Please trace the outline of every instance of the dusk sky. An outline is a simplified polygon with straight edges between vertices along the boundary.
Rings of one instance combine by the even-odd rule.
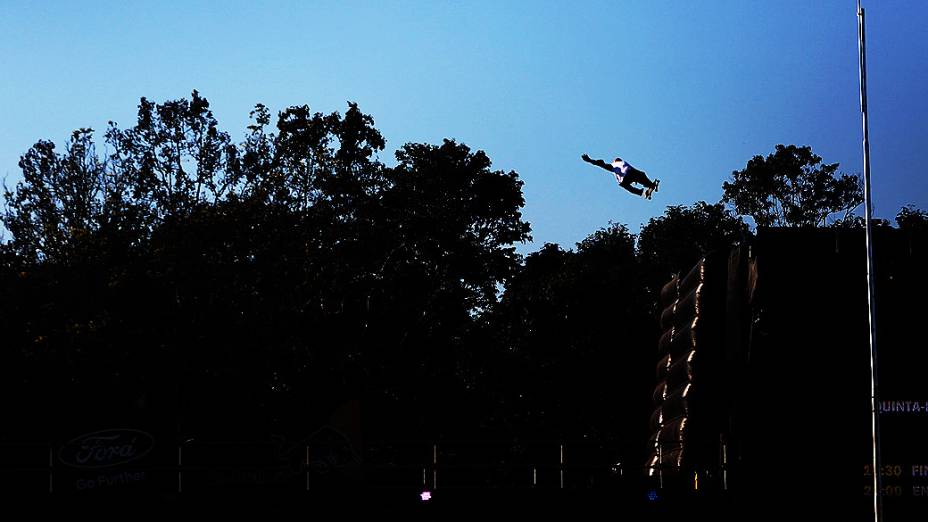
[[[632,232],[671,205],[720,200],[722,181],[756,154],[770,154],[777,143],[808,145],[827,162],[839,162],[844,173],[862,172],[856,1],[675,1],[531,2],[527,1],[315,2],[23,2],[6,0],[0,4],[0,176],[11,186],[20,179],[17,160],[37,139],[51,139],[61,146],[74,128],[91,127],[101,134],[109,119],[131,127],[140,96],[157,101],[187,97],[194,88],[208,98],[222,128],[241,141],[249,112],[259,101],[275,112],[289,105],[309,104],[316,112],[344,111],[349,100],[371,115],[388,142],[381,159],[392,166],[393,152],[405,142],[440,143],[446,136],[487,152],[497,169],[517,171],[525,183],[525,218],[532,223],[534,242],[519,249],[527,253],[550,241],[568,248],[610,221],[628,224]],[[928,144],[928,3],[924,0],[864,1],[867,14],[871,155],[875,215],[891,220],[904,203],[928,209],[928,184],[923,156]],[[581,153],[608,160],[618,154],[663,183],[651,202],[621,190],[606,172],[580,161]]]

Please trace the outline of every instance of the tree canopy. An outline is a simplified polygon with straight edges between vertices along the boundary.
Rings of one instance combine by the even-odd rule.
[[[840,220],[848,218],[853,210],[863,202],[863,191],[858,177],[837,173],[838,163],[827,164],[807,146],[777,145],[774,153],[765,156],[755,155],[742,170],[732,171],[731,180],[723,183],[723,202],[731,204],[739,215],[750,216],[758,226],[824,226],[831,215],[841,214]]]
[[[896,216],[895,220],[899,228],[905,230],[928,230],[928,212],[920,209],[912,205],[906,205],[900,209]]]
[[[777,145],[775,154],[754,157],[724,185],[723,202],[670,206],[644,224],[637,239],[624,224],[610,223],[568,249],[550,243],[522,258],[515,246],[531,239],[519,174],[494,170],[486,153],[448,138],[439,144],[407,143],[397,149],[393,168],[379,160],[387,145],[372,117],[350,102],[343,114],[313,112],[307,105],[289,106],[273,117],[267,106],[256,104],[241,142],[221,129],[205,98],[195,90],[189,98],[157,103],[142,97],[134,126],[124,129],[111,122],[98,143],[92,129],[78,129],[62,147],[42,139],[21,156],[22,181],[4,191],[3,221],[11,237],[0,245],[0,324],[5,340],[0,354],[0,391],[11,435],[50,441],[117,422],[145,428],[172,440],[268,439],[269,434],[298,437],[315,429],[348,400],[364,403],[365,438],[393,444],[454,439],[490,440],[511,446],[514,460],[530,440],[572,440],[611,449],[599,457],[643,464],[651,399],[659,288],[676,272],[684,272],[709,251],[727,248],[749,236],[748,226],[724,204],[761,226],[819,226],[837,213],[836,226],[857,226],[861,220],[850,213],[862,201],[857,177],[837,174],[838,164],[826,164],[807,147]],[[895,217],[900,229],[920,230],[928,221],[924,211],[908,205]]]
[[[473,368],[468,367],[462,344],[475,314],[495,303],[497,289],[516,273],[521,263],[513,245],[529,239],[529,225],[521,219],[522,183],[516,173],[492,170],[488,156],[449,139],[438,145],[407,143],[396,152],[397,166],[389,169],[377,159],[386,144],[371,118],[352,103],[344,114],[313,113],[305,104],[281,110],[272,131],[270,110],[257,104],[243,142],[237,143],[219,127],[207,100],[194,91],[190,98],[159,103],[141,99],[136,124],[125,130],[112,123],[97,147],[92,129],[77,130],[61,152],[49,141],[40,141],[22,156],[23,180],[7,191],[3,221],[12,235],[3,247],[5,299],[0,320],[12,339],[2,356],[16,372],[7,383],[34,389],[43,406],[68,418],[74,402],[108,389],[113,410],[148,418],[177,418],[176,430],[207,436],[256,426],[283,431],[303,425],[347,398],[364,397],[374,405],[369,416],[394,419],[375,424],[422,435],[423,425],[438,433],[465,422],[423,405],[466,395]]]
[[[705,254],[714,250],[730,248],[734,244],[746,238],[749,233],[747,225],[738,217],[732,215],[722,203],[710,204],[700,201],[690,206],[679,205],[666,207],[664,215],[652,218],[641,229],[637,246],[640,259],[647,272],[649,289],[655,290],[668,281],[674,273],[685,273]]]

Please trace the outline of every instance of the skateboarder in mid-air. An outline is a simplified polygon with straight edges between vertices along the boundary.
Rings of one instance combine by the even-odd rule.
[[[584,161],[600,167],[611,172],[621,187],[634,194],[650,200],[652,196],[653,192],[657,191],[660,180],[656,178],[653,182],[647,177],[646,173],[635,168],[617,156],[610,166],[602,160],[594,160],[584,153],[581,157]],[[637,188],[632,186],[633,182],[639,184],[645,187],[645,189]]]

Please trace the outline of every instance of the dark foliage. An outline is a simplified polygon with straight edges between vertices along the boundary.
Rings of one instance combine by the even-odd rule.
[[[845,220],[863,200],[863,191],[859,177],[837,174],[838,164],[824,164],[821,157],[814,154],[809,146],[777,145],[775,152],[766,156],[754,156],[742,170],[733,171],[731,181],[723,184],[723,201],[732,204],[737,214],[751,216],[757,226],[803,226],[807,227],[824,226],[828,217],[839,212]]]

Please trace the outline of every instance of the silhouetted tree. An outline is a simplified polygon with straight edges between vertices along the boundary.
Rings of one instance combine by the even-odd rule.
[[[670,279],[674,273],[686,273],[704,254],[717,249],[727,249],[750,233],[746,224],[738,217],[732,215],[722,203],[712,204],[701,201],[689,206],[668,206],[663,216],[651,218],[647,224],[642,227],[638,240],[637,250],[646,279],[646,286],[650,292],[652,303],[656,307],[659,288]]]
[[[832,228],[842,229],[863,229],[866,225],[866,220],[864,216],[850,215],[844,218],[836,220],[828,226]],[[886,219],[874,217],[872,220],[873,227],[891,227],[891,223]]]
[[[634,239],[625,226],[613,224],[596,232],[578,244],[575,253],[550,244],[527,256],[524,268],[508,285],[501,301],[488,318],[488,326],[496,336],[494,345],[499,352],[488,371],[505,401],[501,406],[518,437],[525,439],[556,438],[589,444],[601,444],[618,450],[619,454],[610,456],[632,466],[644,461],[648,410],[652,385],[653,347],[657,333],[656,322],[648,310],[634,250]]]
[[[17,255],[29,262],[44,260],[63,262],[88,251],[87,242],[104,225],[103,220],[113,212],[106,197],[108,189],[104,162],[96,153],[90,129],[81,129],[73,132],[63,154],[57,154],[54,143],[39,140],[19,161],[23,177],[15,192],[5,189],[4,194],[6,202],[3,220],[11,235],[10,246]]]
[[[507,280],[519,265],[519,259],[512,244],[530,239],[529,225],[521,220],[520,208],[525,204],[521,189],[522,183],[515,172],[490,171],[490,159],[481,150],[474,153],[465,145],[446,140],[441,146],[407,144],[395,154],[399,163],[391,172],[391,188],[385,192],[385,206],[389,213],[386,223],[399,231],[400,243],[389,252],[395,256],[404,255],[443,275],[449,281],[454,281],[469,310],[483,309],[494,302],[498,284]]]
[[[928,229],[928,213],[912,205],[908,205],[901,208],[896,217],[895,220],[899,228],[905,230],[924,230]]]
[[[732,180],[723,183],[723,202],[732,204],[738,214],[751,216],[758,226],[825,226],[828,216],[840,212],[845,220],[863,200],[862,188],[858,176],[836,175],[839,164],[822,164],[822,158],[814,154],[809,146],[777,145],[774,153],[766,156],[754,156],[742,170],[732,171]]]
[[[5,194],[4,221],[12,236],[2,247],[4,299],[0,323],[7,335],[2,358],[13,369],[5,398],[33,391],[46,421],[18,423],[19,429],[52,430],[47,420],[61,414],[58,428],[78,419],[77,404],[95,396],[101,417],[115,411],[179,430],[206,438],[258,437],[269,432],[303,433],[345,398],[365,397],[366,424],[393,437],[430,437],[478,422],[486,399],[474,386],[476,368],[464,341],[478,313],[494,304],[497,288],[514,274],[521,261],[511,244],[528,239],[529,225],[521,220],[522,184],[515,172],[493,171],[485,154],[449,140],[440,146],[407,143],[397,154],[398,166],[388,170],[376,157],[386,144],[372,121],[351,102],[345,115],[313,113],[306,105],[281,110],[273,132],[268,108],[256,105],[244,142],[236,144],[219,128],[206,100],[194,91],[190,99],[155,103],[142,98],[136,125],[125,130],[112,123],[105,134],[107,156],[98,154],[89,128],[76,132],[62,154],[50,142],[40,141],[22,157],[23,180]]]

